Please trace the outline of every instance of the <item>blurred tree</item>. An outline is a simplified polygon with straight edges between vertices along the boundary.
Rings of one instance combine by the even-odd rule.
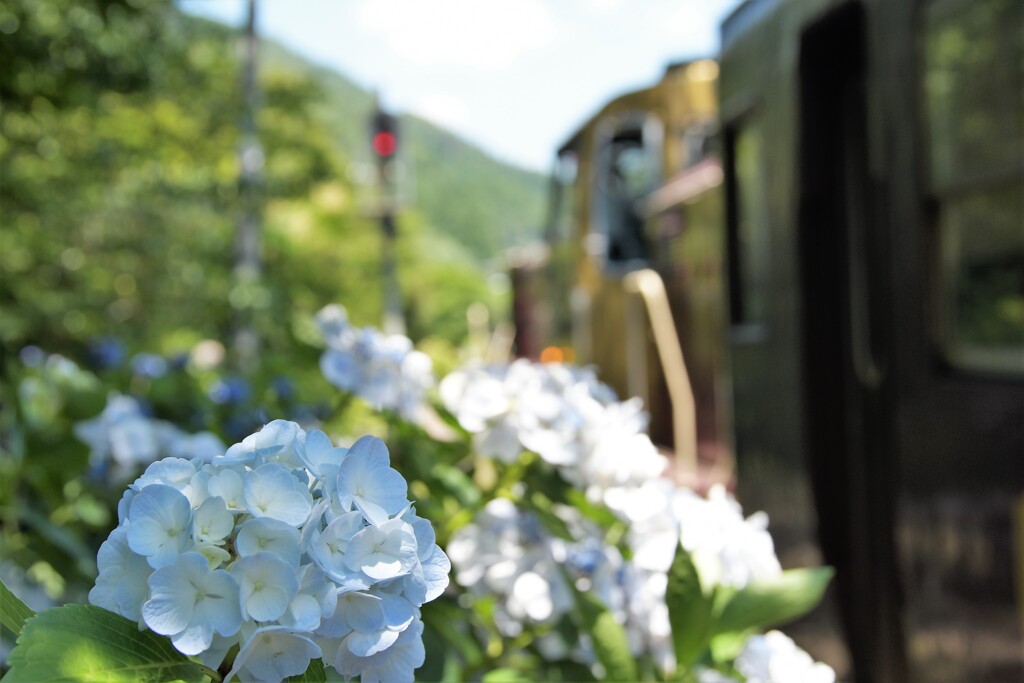
[[[379,232],[359,212],[345,172],[350,162],[335,129],[338,80],[292,58],[267,60],[260,73],[263,104],[257,121],[266,157],[263,191],[267,209],[265,246],[266,277],[259,285],[235,286],[230,273],[238,190],[239,59],[236,34],[222,25],[181,14],[171,3],[143,0],[11,0],[0,6],[0,181],[0,348],[10,355],[29,342],[77,356],[97,336],[116,336],[130,348],[170,352],[204,338],[227,339],[234,307],[249,307],[271,354],[293,352],[297,320],[336,300],[345,304],[357,324],[379,324]],[[400,276],[417,337],[433,335],[457,344],[465,337],[464,307],[476,299],[491,303],[478,258],[504,244],[509,225],[480,226],[464,249],[443,235],[414,208],[400,216]],[[430,206],[444,204],[444,195],[460,197],[443,216],[463,213],[475,226],[484,214],[473,208],[501,199],[501,182],[482,180],[465,192],[451,191],[459,182],[451,173],[437,173],[442,182],[423,199]],[[488,177],[479,158],[470,175]],[[468,231],[457,227],[448,231],[457,237]]]

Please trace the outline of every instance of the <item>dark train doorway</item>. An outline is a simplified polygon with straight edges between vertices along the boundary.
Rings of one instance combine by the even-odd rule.
[[[859,681],[892,681],[905,679],[899,624],[899,601],[893,545],[893,502],[895,492],[888,384],[885,368],[884,291],[887,251],[883,246],[882,224],[868,172],[865,17],[861,4],[849,2],[808,27],[801,37],[799,63],[799,219],[798,224],[806,442],[824,560],[837,568],[836,584],[843,624]]]

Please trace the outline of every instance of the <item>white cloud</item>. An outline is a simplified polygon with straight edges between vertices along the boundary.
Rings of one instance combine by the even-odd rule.
[[[464,101],[443,94],[435,93],[420,97],[411,107],[413,113],[451,130],[457,131],[463,128],[470,118],[470,109]]]
[[[555,34],[553,21],[547,8],[537,0],[414,0],[367,0],[358,15],[363,29],[384,36],[392,50],[402,56],[421,64],[470,66],[482,69],[498,69],[508,66],[524,53],[548,44]]]
[[[716,35],[721,20],[739,4],[740,0],[712,0],[703,2],[689,1],[679,3],[665,12],[653,17],[650,25],[652,29],[664,31],[669,34],[693,39],[700,43],[700,36]]]
[[[583,4],[588,8],[599,13],[605,14],[618,11],[623,4],[623,0],[582,0]]]

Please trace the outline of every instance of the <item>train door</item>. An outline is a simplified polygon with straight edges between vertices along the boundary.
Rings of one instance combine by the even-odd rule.
[[[797,236],[802,316],[804,428],[822,551],[828,564],[835,566],[841,616],[858,681],[898,681],[904,678],[899,619],[899,600],[893,536],[893,504],[895,492],[891,385],[886,356],[888,333],[884,318],[889,251],[885,248],[882,215],[868,172],[865,17],[860,4],[846,4],[808,27],[801,36],[799,58],[799,199]]]

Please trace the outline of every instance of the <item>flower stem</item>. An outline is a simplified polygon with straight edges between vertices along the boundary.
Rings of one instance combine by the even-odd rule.
[[[202,673],[210,679],[214,683],[220,683],[223,679],[219,672],[211,668],[201,664],[196,663],[200,669]]]

